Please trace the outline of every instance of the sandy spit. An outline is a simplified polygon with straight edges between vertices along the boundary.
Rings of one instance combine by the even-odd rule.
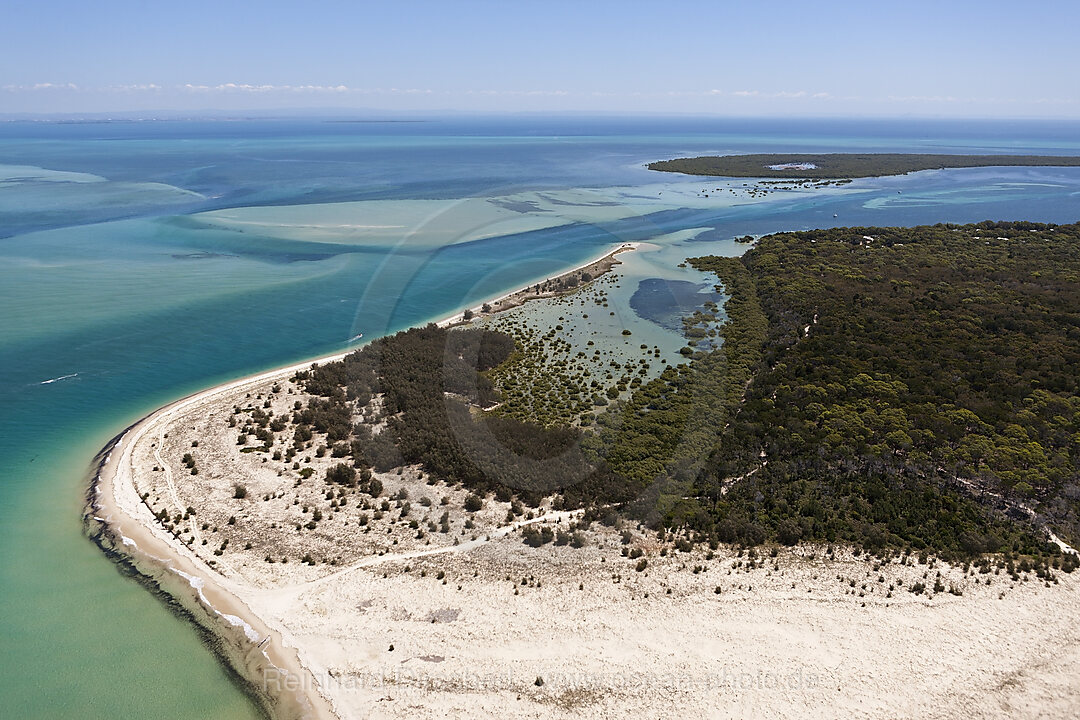
[[[650,244],[638,242],[627,242],[612,250],[561,273],[523,285],[509,292],[467,309],[477,317],[481,316],[484,305],[492,307],[491,313],[502,312],[519,306],[530,300],[548,298],[560,294],[556,292],[549,292],[538,294],[528,292],[531,287],[576,274],[582,271],[589,271],[595,278],[610,270],[619,261],[615,259],[619,253],[637,250],[643,246],[656,247]],[[465,322],[465,309],[437,322],[440,327],[448,327]]]

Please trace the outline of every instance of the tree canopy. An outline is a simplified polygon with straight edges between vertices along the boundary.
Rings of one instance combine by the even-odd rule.
[[[1007,513],[1022,519],[1029,507],[1069,537],[1080,537],[1080,227],[985,222],[977,225],[900,228],[848,228],[767,236],[742,258],[768,322],[767,340],[745,395],[697,482],[699,494],[712,499],[699,521],[728,536],[739,523],[759,523],[769,535],[786,519],[799,524],[788,531],[805,538],[859,538],[872,544],[901,543],[955,551],[998,550],[1015,543],[1033,550],[1035,541],[1006,522]],[[702,259],[703,268],[725,259]]]

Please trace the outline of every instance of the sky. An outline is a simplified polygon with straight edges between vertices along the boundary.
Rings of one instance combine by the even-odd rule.
[[[0,114],[142,111],[245,111],[341,109],[358,112],[555,112],[701,114],[739,116],[1034,117],[1080,119],[1080,45],[1074,38],[1080,23],[1080,3],[1075,0],[797,1],[562,0],[489,2],[464,0],[354,0],[350,2],[205,1],[4,0],[0,33]]]

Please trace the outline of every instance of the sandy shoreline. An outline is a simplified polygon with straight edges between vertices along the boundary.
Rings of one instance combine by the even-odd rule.
[[[272,718],[335,718],[319,694],[297,693],[286,688],[311,687],[310,674],[283,644],[279,633],[266,626],[224,583],[222,578],[182,545],[162,531],[136,493],[131,478],[132,469],[131,451],[144,434],[182,409],[205,402],[222,392],[288,374],[311,365],[307,363],[219,386],[169,404],[132,425],[103,449],[88,492],[84,523],[88,536],[112,559],[128,568],[146,585],[180,607],[184,615],[214,639],[213,649],[245,684],[245,689]],[[279,678],[283,692],[272,692],[254,678]]]
[[[464,314],[467,310],[479,318],[485,305],[491,306],[492,310],[489,314],[501,312],[518,306],[531,299],[541,299],[551,297],[558,293],[534,294],[527,293],[529,289],[561,278],[592,269],[594,278],[607,271],[617,262],[615,258],[619,253],[636,250],[644,244],[640,242],[623,243],[614,250],[606,251],[601,255],[560,273],[518,287],[508,292],[444,318],[436,323],[441,327],[447,327],[465,322]]]
[[[318,689],[319,682],[299,658],[296,648],[287,648],[279,632],[267,626],[239,597],[222,576],[161,527],[134,488],[132,450],[143,436],[178,413],[236,391],[284,379],[315,364],[335,362],[354,352],[354,348],[220,384],[172,402],[132,424],[108,443],[97,455],[86,498],[83,522],[88,535],[108,557],[133,573],[149,589],[177,606],[178,610],[211,638],[214,650],[271,718],[338,718]],[[613,266],[615,254],[635,249],[641,243],[624,243],[619,247],[558,274],[522,286],[470,309],[478,314],[485,303],[502,311],[524,303],[526,289],[603,264],[603,273]],[[464,322],[462,311],[437,322],[444,327]]]

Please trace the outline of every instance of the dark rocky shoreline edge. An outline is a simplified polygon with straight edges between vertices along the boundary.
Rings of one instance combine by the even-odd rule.
[[[170,612],[193,627],[204,645],[217,659],[236,688],[242,692],[265,720],[300,720],[311,716],[311,709],[305,698],[287,693],[275,693],[262,679],[273,665],[247,637],[242,626],[229,625],[217,612],[200,601],[199,592],[170,566],[168,560],[142,552],[125,543],[119,527],[103,516],[98,496],[101,492],[102,473],[111,454],[134,428],[157,413],[159,409],[131,424],[111,439],[94,457],[84,496],[83,523],[84,533],[115,566],[119,574],[136,582],[161,602]]]

